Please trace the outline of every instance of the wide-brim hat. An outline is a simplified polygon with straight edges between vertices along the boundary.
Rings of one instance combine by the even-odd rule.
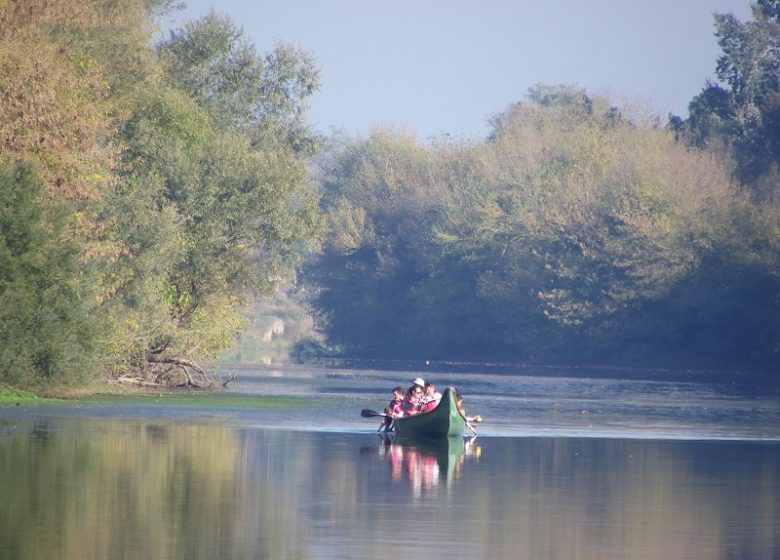
[[[413,385],[417,385],[424,388],[425,387],[425,383],[423,379],[418,377],[412,380]]]

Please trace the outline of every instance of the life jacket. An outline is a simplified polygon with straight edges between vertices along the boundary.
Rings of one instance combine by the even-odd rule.
[[[419,403],[414,403],[405,398],[402,403],[402,412],[409,414],[414,414],[420,412],[421,406]]]
[[[400,415],[403,411],[403,405],[404,401],[401,399],[392,399],[389,404],[388,408],[391,415]]]
[[[439,402],[440,401],[434,400],[430,400],[423,404],[422,412],[426,412],[430,411],[434,409],[438,406]]]

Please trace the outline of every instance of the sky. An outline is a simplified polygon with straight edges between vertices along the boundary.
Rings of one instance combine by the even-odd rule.
[[[323,134],[338,131],[365,137],[375,126],[408,130],[422,140],[448,135],[470,139],[483,139],[489,131],[487,120],[516,102],[524,100],[529,88],[537,84],[573,84],[585,88],[591,95],[605,95],[617,106],[638,108],[666,119],[669,112],[686,118],[688,102],[701,91],[707,78],[715,79],[716,60],[721,52],[714,34],[713,12],[730,12],[743,21],[752,19],[749,0],[184,0],[187,8],[168,15],[161,23],[165,29],[174,29],[213,10],[227,15],[242,28],[261,55],[271,50],[277,41],[291,43],[312,54],[321,73],[321,89],[310,99],[309,123]]]

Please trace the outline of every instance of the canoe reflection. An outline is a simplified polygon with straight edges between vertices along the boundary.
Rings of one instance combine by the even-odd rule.
[[[481,454],[481,449],[474,438],[455,437],[432,439],[406,439],[397,437],[381,436],[378,451],[380,456],[386,458],[389,464],[392,482],[408,482],[414,497],[434,493],[442,483],[448,488],[459,478],[461,468],[466,458],[478,459]]]

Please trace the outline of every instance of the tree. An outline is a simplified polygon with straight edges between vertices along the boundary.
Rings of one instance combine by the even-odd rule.
[[[326,255],[309,266],[305,274],[309,282],[317,286],[313,303],[320,312],[320,321],[328,324],[329,341],[334,344],[345,344],[350,352],[374,356],[395,356],[399,348],[412,344],[411,335],[419,342],[425,337],[408,322],[422,312],[414,289],[430,263],[425,241],[430,222],[428,183],[431,167],[429,156],[410,134],[376,129],[367,140],[359,140],[337,147],[324,172],[322,202],[328,217],[328,234],[325,241]]]
[[[81,2],[68,0],[59,2],[11,1],[0,4],[0,152],[0,165],[4,166],[4,188],[19,189],[18,194],[7,193],[9,206],[19,213],[4,215],[5,232],[36,230],[24,236],[28,244],[9,253],[16,256],[5,270],[10,275],[4,292],[5,334],[10,337],[29,336],[24,343],[6,338],[2,347],[7,356],[16,355],[16,365],[6,372],[20,383],[52,382],[65,383],[86,379],[94,372],[104,349],[96,335],[112,329],[97,301],[108,294],[85,289],[102,283],[110,257],[122,249],[114,241],[106,243],[106,232],[113,224],[98,207],[117,182],[116,166],[121,149],[116,136],[126,86],[149,69],[147,9],[165,8],[169,0],[137,0]]]
[[[79,266],[79,244],[68,238],[68,207],[47,202],[42,184],[29,166],[11,167],[0,165],[0,381],[9,384],[44,388],[49,384],[75,383],[90,377],[97,354],[94,338],[101,322],[91,315],[92,308],[88,279],[83,276]]]
[[[241,301],[249,294],[268,293],[274,286],[290,277],[303,255],[316,240],[320,226],[316,195],[308,187],[303,159],[282,128],[285,101],[263,93],[278,75],[270,71],[230,20],[212,15],[193,23],[157,47],[161,69],[153,72],[127,96],[127,113],[120,136],[124,146],[121,185],[107,202],[104,219],[113,224],[111,241],[119,248],[119,256],[112,261],[103,291],[111,295],[106,303],[116,326],[113,362],[120,364],[167,362],[209,356],[231,344],[241,324]],[[302,109],[296,104],[296,121],[290,127],[302,123]],[[272,119],[277,124],[272,134],[266,126]],[[288,73],[281,80],[296,79]]]
[[[224,129],[248,131],[257,143],[272,143],[283,142],[297,154],[312,155],[320,139],[311,131],[305,121],[309,97],[319,88],[319,73],[311,56],[289,44],[278,43],[273,50],[263,57],[258,56],[254,46],[228,17],[212,12],[203,18],[187,23],[182,30],[170,32],[169,37],[158,44],[157,49],[172,84],[192,98],[212,115],[218,125]]]
[[[689,116],[685,121],[675,116],[670,119],[670,126],[694,145],[723,151],[722,145],[732,153],[736,164],[736,177],[750,187],[755,196],[765,200],[777,195],[778,159],[780,155],[780,15],[780,3],[776,0],[760,0],[752,5],[754,21],[741,22],[731,13],[715,15],[716,35],[723,54],[717,60],[716,73],[719,83],[708,81],[702,92],[689,103]]]

